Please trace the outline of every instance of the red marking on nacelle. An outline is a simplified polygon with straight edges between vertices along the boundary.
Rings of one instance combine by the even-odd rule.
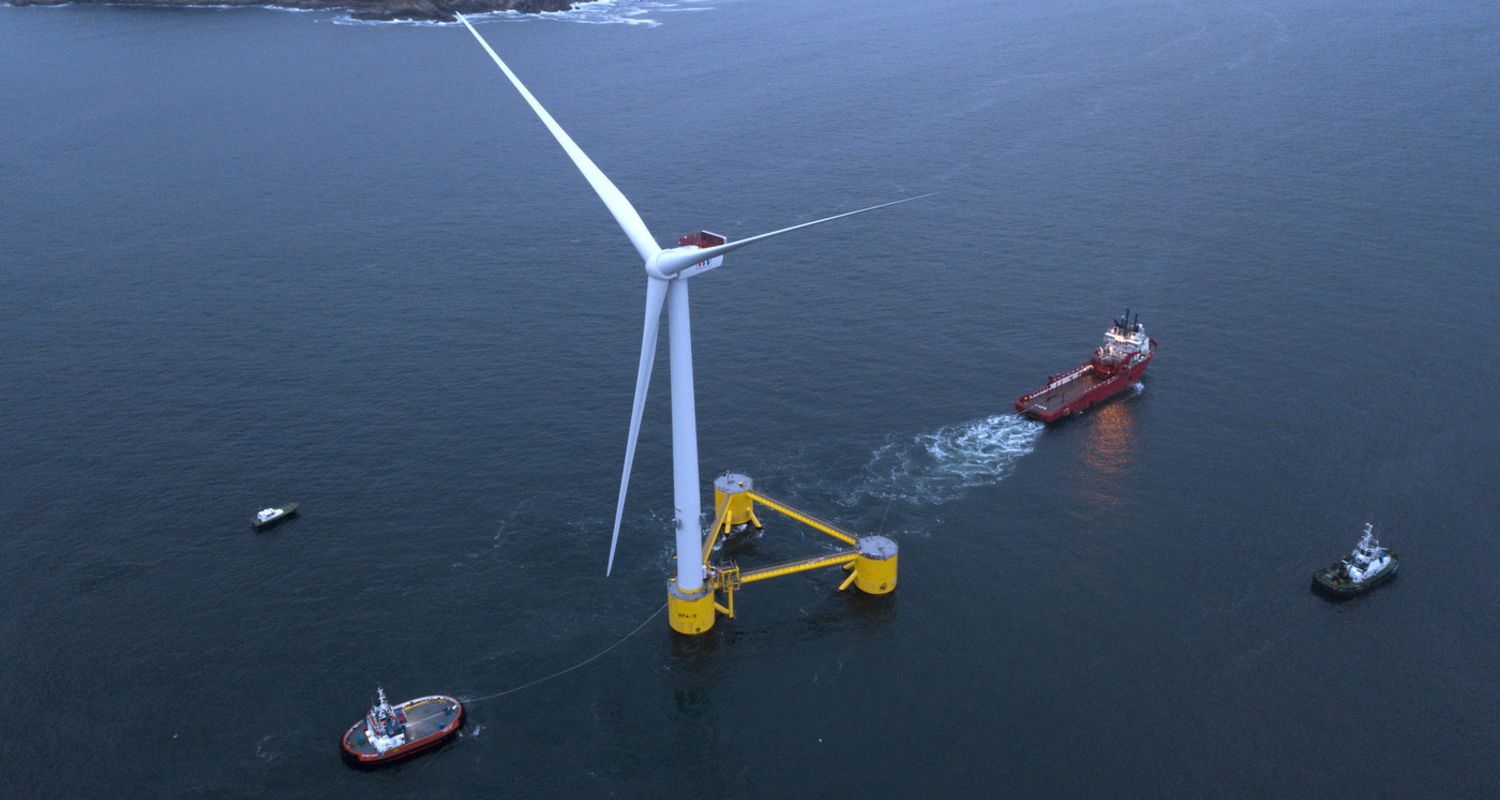
[[[707,231],[701,231],[679,237],[679,246],[695,246],[701,249],[725,244],[728,240],[724,236]]]

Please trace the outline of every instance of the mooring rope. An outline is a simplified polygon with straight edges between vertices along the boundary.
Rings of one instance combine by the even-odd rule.
[[[611,652],[636,634],[660,614],[667,607],[665,602],[635,628],[613,644],[584,660],[564,669],[515,687],[496,693],[462,701],[467,704],[471,704],[498,698],[530,688],[583,667]]]

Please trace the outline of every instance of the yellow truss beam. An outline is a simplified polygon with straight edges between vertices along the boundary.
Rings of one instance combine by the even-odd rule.
[[[717,520],[712,528],[711,533],[704,546],[702,564],[707,565],[711,556],[714,545],[718,537],[720,532],[726,528],[725,522],[730,510],[729,504],[725,502],[724,507],[721,511]]]
[[[858,556],[857,551],[839,551],[834,553],[830,553],[763,568],[740,572],[738,576],[738,584],[746,584],[826,567],[842,565],[853,562]]]
[[[852,546],[857,545],[857,537],[853,534],[843,530],[774,499],[754,491],[746,492],[753,500],[812,528]],[[851,560],[854,555],[850,554]]]

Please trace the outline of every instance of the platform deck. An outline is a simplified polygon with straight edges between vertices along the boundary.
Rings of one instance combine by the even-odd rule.
[[[1078,377],[1051,389],[1033,398],[1026,406],[1025,412],[1051,412],[1064,407],[1077,400],[1092,388],[1109,380],[1090,369]]]

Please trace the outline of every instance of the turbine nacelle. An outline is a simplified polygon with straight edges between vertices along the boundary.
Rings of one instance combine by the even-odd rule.
[[[646,272],[650,277],[662,279],[677,277],[688,278],[721,266],[724,259],[723,254],[704,259],[702,250],[726,244],[727,240],[724,236],[706,231],[700,231],[679,238],[680,246],[660,251],[655,257],[647,261]]]
[[[716,244],[703,243],[692,246],[672,248],[668,250],[658,250],[646,257],[646,271],[651,278],[668,280],[682,274],[695,274],[719,266],[724,254],[751,244],[809,227],[932,196],[933,192],[879,204],[795,225],[733,241]],[[715,234],[701,232],[693,237],[708,235],[723,239]],[[704,264],[702,269],[693,269],[700,264]]]

